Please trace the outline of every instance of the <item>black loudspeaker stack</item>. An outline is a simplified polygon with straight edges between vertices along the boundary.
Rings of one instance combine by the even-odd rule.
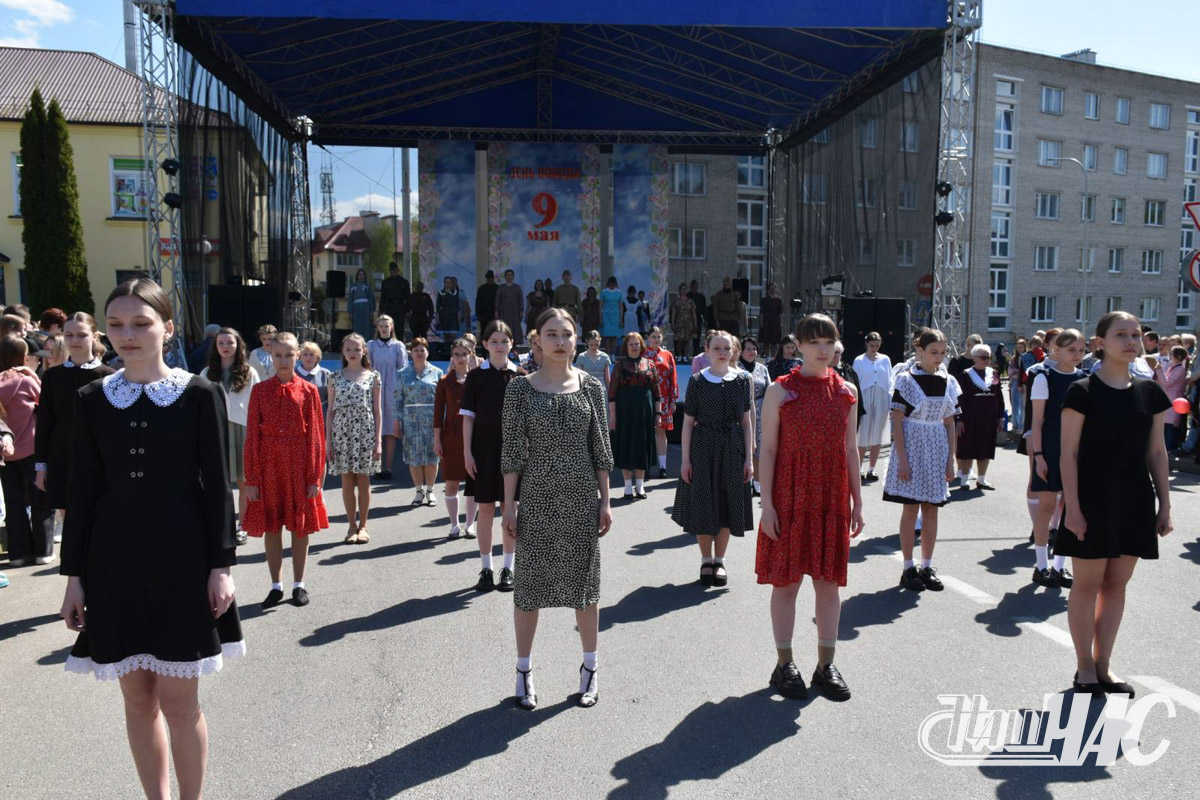
[[[240,332],[250,348],[258,347],[257,329],[264,324],[279,325],[279,300],[277,290],[271,286],[219,285],[215,284],[209,287],[208,308],[208,321],[224,326],[232,327]]]
[[[336,354],[340,355],[343,340],[348,336],[354,332],[353,329],[334,328],[331,335],[330,352]]]
[[[326,273],[327,289],[327,297],[332,298],[346,298],[346,293],[347,276],[344,271],[338,270],[330,270]]]
[[[888,356],[894,364],[904,359],[907,335],[907,303],[904,299],[881,298],[844,298],[841,333],[845,349],[844,359],[848,364],[865,351],[865,336],[872,331],[877,332],[883,337],[881,352]]]

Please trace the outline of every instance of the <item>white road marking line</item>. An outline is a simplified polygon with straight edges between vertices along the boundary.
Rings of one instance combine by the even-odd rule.
[[[1020,617],[1014,619],[1021,627],[1040,634],[1051,640],[1073,650],[1073,642],[1068,632],[1050,623],[1032,618]]]
[[[1171,698],[1176,704],[1186,707],[1200,715],[1200,696],[1186,690],[1156,676],[1131,676],[1131,680],[1143,685],[1155,692],[1164,694]]]

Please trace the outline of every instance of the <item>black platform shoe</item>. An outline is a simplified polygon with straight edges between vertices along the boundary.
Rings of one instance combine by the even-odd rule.
[[[769,685],[785,697],[799,700],[808,699],[808,690],[799,671],[793,661],[783,665],[777,665],[770,678]]]
[[[1048,568],[1039,569],[1035,567],[1032,576],[1032,582],[1037,585],[1048,588],[1059,588],[1060,584],[1058,579],[1053,573],[1052,569]]]
[[[811,683],[814,688],[819,688],[826,698],[836,701],[844,701],[849,699],[851,695],[850,691],[844,679],[834,665],[828,664],[824,668],[818,667],[812,676]]]

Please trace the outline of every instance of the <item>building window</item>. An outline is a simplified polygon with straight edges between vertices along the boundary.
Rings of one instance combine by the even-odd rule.
[[[765,208],[766,204],[764,199],[752,197],[739,197],[737,203],[737,247],[760,248],[765,247],[766,226],[765,219]]]
[[[1195,202],[1198,198],[1197,185],[1197,178],[1184,178],[1183,203]],[[1185,209],[1183,216],[1184,220],[1189,218]]]
[[[1115,121],[1120,124],[1130,124],[1130,113],[1131,101],[1127,98],[1122,98],[1118,97],[1116,103],[1116,110]]]
[[[1086,298],[1086,305],[1087,315],[1084,314],[1085,298],[1076,298],[1075,305],[1075,322],[1082,323],[1091,318],[1091,298]]]
[[[336,266],[341,267],[357,267],[362,265],[362,254],[358,253],[340,252],[336,253]]]
[[[1061,162],[1062,141],[1053,140],[1038,139],[1039,151],[1038,161],[1039,165],[1058,168]]]
[[[684,163],[673,163],[672,193],[682,195],[706,195],[706,164]]]
[[[1112,198],[1112,204],[1110,221],[1115,224],[1125,224],[1126,200],[1123,198]]]
[[[876,148],[878,145],[878,120],[874,117],[859,117],[858,122],[861,148]]]
[[[1046,245],[1039,245],[1035,247],[1034,271],[1053,271],[1057,269],[1058,263],[1058,246]]]
[[[1187,132],[1184,157],[1184,171],[1187,173],[1200,173],[1200,130],[1192,130]]]
[[[1200,125],[1200,109],[1193,109],[1189,108],[1187,111],[1187,120],[1188,124]]]
[[[1098,157],[1098,146],[1091,144],[1085,144],[1083,148],[1083,162],[1084,168],[1090,171],[1094,171],[1097,169]]]
[[[1091,222],[1095,221],[1096,195],[1084,195],[1081,204],[1081,221]]]
[[[996,159],[993,163],[993,205],[1012,206],[1012,192],[1013,162],[1009,159]]]
[[[829,175],[823,173],[805,173],[802,186],[803,194],[803,200],[805,204],[826,204],[828,200]]]
[[[1105,313],[1109,313],[1118,310],[1122,310],[1122,299],[1120,296],[1106,297]]]
[[[1122,175],[1127,174],[1128,166],[1128,149],[1124,148],[1115,148],[1113,158],[1113,173]]]
[[[741,156],[738,160],[738,186],[744,188],[765,188],[765,156]]]
[[[915,94],[920,92],[920,80],[918,72],[915,71],[905,76],[902,81],[902,90],[904,93]]]
[[[989,302],[987,326],[989,330],[1007,330],[1009,326],[1009,310],[1010,306],[1009,285],[1009,268],[1007,264],[994,264],[990,265],[989,278]]]
[[[901,151],[904,152],[914,153],[918,152],[918,127],[916,123],[906,122],[901,126]]]
[[[1092,93],[1085,93],[1085,99],[1084,118],[1092,120],[1099,120],[1099,98],[1098,94]]]
[[[110,183],[112,195],[111,216],[122,218],[145,218],[148,206],[145,161],[140,158],[132,158],[112,157],[110,161]]]
[[[855,201],[857,207],[874,208],[877,202],[877,181],[872,178],[863,178],[855,182]]]
[[[1108,251],[1108,271],[1111,273],[1120,273],[1123,269],[1124,248],[1110,248]]]
[[[1167,177],[1167,155],[1162,153],[1157,153],[1151,152],[1147,154],[1147,177],[1151,178],[1164,179]]]
[[[995,115],[994,150],[1009,152],[1014,150],[1015,120],[1016,106],[1006,103],[997,103]]]
[[[668,242],[669,246],[669,257],[679,259],[698,260],[706,258],[706,229],[698,228],[687,230],[677,227],[669,228]]]
[[[1056,193],[1042,193],[1040,192],[1036,194],[1036,217],[1042,219],[1058,220],[1059,216],[1059,203],[1060,195]]]
[[[1089,247],[1085,249],[1080,248],[1080,271],[1085,271],[1090,272],[1094,269],[1095,251],[1095,247]]]
[[[1165,211],[1165,201],[1153,200],[1148,200],[1145,202],[1144,215],[1144,224],[1148,226],[1162,226],[1164,223]]]
[[[1170,106],[1165,104],[1151,103],[1149,117],[1149,127],[1156,129],[1169,129],[1170,125]]]
[[[1176,328],[1180,330],[1189,330],[1192,326],[1191,319],[1194,296],[1192,287],[1187,279],[1181,276],[1177,293],[1177,307]]]
[[[900,210],[916,210],[917,206],[917,191],[915,181],[907,180],[901,180],[899,184],[899,206]]]
[[[1144,322],[1147,321],[1156,321],[1159,319],[1160,305],[1160,298],[1154,297],[1142,298],[1139,305],[1139,320]]]
[[[996,81],[996,93],[998,96],[1013,97],[1017,97],[1017,84],[1015,81],[1002,79]]]
[[[993,212],[991,219],[991,255],[996,258],[1009,258],[1011,243],[1010,233],[1011,223],[1011,214],[1007,212]]]
[[[1043,113],[1056,114],[1063,114],[1063,89],[1049,86],[1041,86],[1041,104],[1040,109]]]
[[[22,162],[19,153],[13,152],[12,158],[13,216],[21,217],[20,188],[20,179]]]
[[[1163,251],[1159,250],[1143,250],[1141,256],[1142,261],[1141,266],[1141,270],[1142,274],[1162,274]]]
[[[1042,295],[1040,296],[1033,296],[1031,299],[1031,322],[1052,322],[1055,317],[1055,297]]]
[[[1181,230],[1181,258],[1185,257],[1189,252],[1195,248],[1196,230],[1189,224],[1184,225]]]
[[[915,265],[915,251],[916,241],[912,239],[897,239],[897,265],[907,267]]]
[[[867,265],[874,263],[875,254],[874,239],[869,237],[859,237],[858,242],[859,246],[858,259],[859,264]]]

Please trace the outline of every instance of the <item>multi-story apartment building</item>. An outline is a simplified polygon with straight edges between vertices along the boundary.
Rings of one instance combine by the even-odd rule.
[[[1197,238],[1190,221],[1181,221],[1181,198],[1195,198],[1200,170],[1200,84],[1100,65],[1090,50],[1059,58],[984,44],[978,49],[975,100],[972,253],[967,309],[967,328],[992,340],[1010,341],[1041,327],[1091,325],[1107,310],[1124,309],[1137,315],[1150,327],[1166,332],[1195,329],[1195,295],[1179,277],[1180,255],[1196,246]]]

